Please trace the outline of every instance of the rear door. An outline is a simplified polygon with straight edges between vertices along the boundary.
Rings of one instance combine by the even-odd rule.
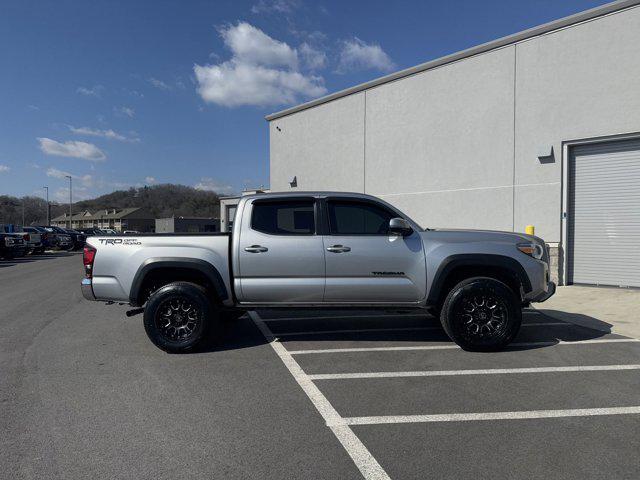
[[[240,298],[242,303],[279,304],[314,303],[322,303],[324,288],[324,274],[325,264],[322,237],[316,234],[317,218],[316,200],[312,198],[298,197],[288,197],[280,199],[255,199],[247,206],[249,213],[243,215],[240,231],[239,250]]]
[[[326,261],[325,302],[332,303],[416,303],[424,298],[426,291],[426,277],[425,256],[421,239],[417,231],[405,237],[390,234],[388,230],[389,220],[400,215],[382,204],[373,201],[344,198],[328,198],[325,209],[328,223],[328,234],[323,237]]]

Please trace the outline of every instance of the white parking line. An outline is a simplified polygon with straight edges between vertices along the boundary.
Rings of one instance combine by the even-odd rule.
[[[360,333],[383,332],[421,331],[442,330],[442,326],[438,325],[437,326],[421,327],[409,327],[387,328],[354,329],[322,330],[274,333],[273,334],[277,337],[315,335],[349,333]],[[548,323],[532,323],[522,324],[522,327],[555,326],[570,325],[565,322],[550,322]]]
[[[575,366],[553,367],[536,367],[501,369],[481,369],[426,371],[384,372],[367,372],[324,374],[312,374],[307,376],[312,380],[364,379],[371,378],[388,378],[421,377],[452,376],[516,374],[539,373],[574,372],[609,371],[618,370],[636,370],[640,369],[640,365],[599,365],[595,366]]]
[[[327,399],[309,378],[295,360],[277,340],[269,328],[262,320],[257,313],[248,311],[250,317],[277,354],[299,385],[314,405],[343,447],[352,459],[366,480],[389,480],[391,479],[351,429],[343,420]]]
[[[476,421],[504,420],[535,419],[573,417],[603,416],[612,415],[640,414],[640,406],[632,406],[628,407],[593,408],[585,409],[551,410],[522,411],[500,412],[472,413],[464,413],[396,416],[376,416],[343,418],[344,425],[370,425],[412,423],[447,422]]]
[[[360,347],[344,348],[322,349],[291,350],[287,352],[292,355],[315,354],[348,353],[359,353],[383,351],[409,351],[432,350],[456,350],[461,348],[454,344],[447,344],[445,345],[432,345],[381,347]],[[631,343],[640,342],[640,340],[632,338],[616,338],[612,339],[593,339],[578,341],[564,341],[560,340],[556,341],[512,343],[508,347],[534,347],[576,345],[585,345],[605,343]]]

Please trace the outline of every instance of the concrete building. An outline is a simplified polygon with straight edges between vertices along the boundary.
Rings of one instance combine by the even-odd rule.
[[[80,229],[92,227],[101,228],[109,228],[121,232],[128,230],[133,230],[141,232],[152,232],[155,227],[155,220],[150,212],[143,208],[137,208],[132,208],[116,209],[114,208],[100,210],[93,213],[86,211],[71,215],[71,228]],[[69,228],[69,215],[66,213],[51,220],[51,224],[65,228]]]
[[[155,222],[155,233],[195,233],[216,232],[220,231],[220,220],[215,218],[195,217],[172,217],[156,219]]]
[[[621,0],[457,53],[267,116],[270,132],[270,178],[272,190],[333,190],[365,192],[376,195],[397,206],[425,227],[483,228],[522,232],[530,223],[549,244],[554,258],[553,276],[562,283],[640,286],[640,14],[639,1]]]

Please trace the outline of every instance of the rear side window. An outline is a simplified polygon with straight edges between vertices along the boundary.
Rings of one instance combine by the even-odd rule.
[[[398,217],[394,213],[376,204],[348,201],[339,201],[335,200],[328,202],[328,207],[329,221],[331,234],[338,235],[385,235],[389,233],[388,225],[391,218]]]
[[[291,201],[255,202],[253,205],[251,224],[252,229],[265,233],[275,235],[306,235],[315,233],[314,200],[293,200]]]

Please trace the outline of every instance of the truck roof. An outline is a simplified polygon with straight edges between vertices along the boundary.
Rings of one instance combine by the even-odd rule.
[[[275,192],[251,194],[241,197],[242,199],[261,198],[298,197],[302,196],[318,198],[333,196],[361,198],[367,198],[377,200],[381,200],[378,198],[368,194],[356,192],[332,191],[289,191],[285,192]]]

